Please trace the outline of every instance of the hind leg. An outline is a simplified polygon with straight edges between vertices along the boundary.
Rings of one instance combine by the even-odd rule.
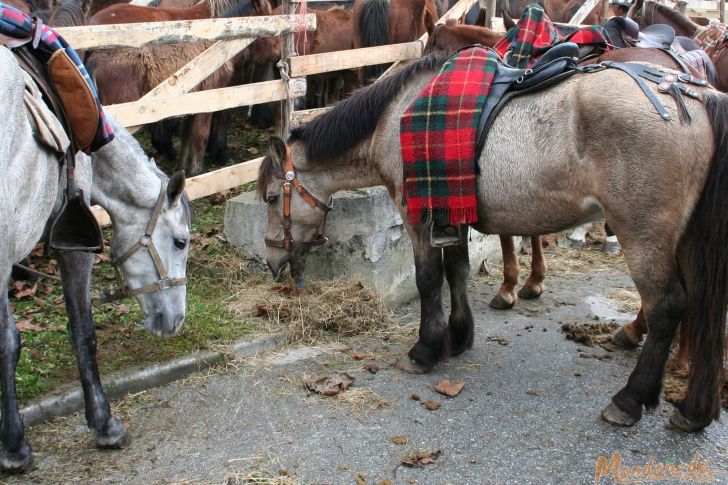
[[[531,272],[523,286],[518,292],[518,297],[525,299],[534,299],[540,297],[546,287],[543,283],[545,277],[545,273],[547,268],[543,253],[543,249],[540,236],[535,236],[531,238],[532,257],[531,266]]]
[[[4,447],[0,453],[0,468],[5,471],[14,472],[23,471],[30,466],[32,458],[32,451],[30,446],[24,438],[24,426],[18,408],[15,381],[15,372],[21,349],[20,335],[10,311],[7,292],[4,288],[0,293],[0,375],[3,401],[2,414],[0,425],[0,439]],[[7,275],[2,281],[7,281]]]
[[[643,294],[644,313],[649,329],[644,345],[636,366],[629,378],[627,385],[614,396],[611,403],[602,413],[602,418],[609,423],[622,426],[631,426],[641,418],[643,405],[649,410],[655,408],[659,402],[659,398],[665,366],[675,332],[686,306],[686,294],[677,276],[677,270],[674,268],[660,293],[646,281],[642,283],[635,281]]]
[[[413,362],[413,368],[409,369],[414,372],[427,372],[439,362],[445,359],[449,355],[448,327],[442,307],[442,288],[444,277],[442,249],[430,247],[427,225],[422,224],[407,227],[412,241],[414,252],[416,276],[416,284],[419,292],[421,311],[419,338],[408,354]]]
[[[503,262],[503,274],[504,280],[500,287],[497,295],[489,303],[490,307],[498,309],[505,309],[510,308],[514,305],[518,298],[515,288],[518,283],[519,271],[518,258],[515,249],[513,238],[512,236],[499,235],[502,250]]]
[[[474,335],[474,324],[472,312],[469,302],[467,291],[467,284],[469,277],[470,268],[467,239],[463,239],[459,245],[449,246],[443,248],[446,279],[450,288],[451,310],[447,327],[451,348],[451,355],[458,355],[472,347]]]
[[[612,343],[622,347],[634,347],[638,345],[642,338],[647,332],[647,323],[644,314],[644,310],[641,308],[634,321],[624,325],[612,336]]]
[[[185,170],[188,176],[194,176],[203,173],[204,154],[210,131],[211,117],[211,113],[199,113],[185,118],[182,131],[182,152],[179,165],[177,170]]]
[[[111,414],[109,403],[102,389],[96,358],[96,339],[90,297],[90,290],[93,255],[88,253],[75,251],[61,251],[56,254],[63,282],[65,303],[69,319],[68,324],[70,341],[76,357],[85,400],[85,414],[88,426],[95,431],[95,442],[99,448],[120,448],[128,443],[129,437],[123,423]]]

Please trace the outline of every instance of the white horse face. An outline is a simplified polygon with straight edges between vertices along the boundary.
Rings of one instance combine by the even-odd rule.
[[[136,211],[133,221],[128,222],[123,229],[115,231],[111,241],[111,249],[115,259],[122,258],[138,241],[147,245],[139,248],[119,264],[124,275],[126,289],[137,298],[145,315],[144,328],[158,337],[173,335],[179,331],[185,321],[186,309],[186,266],[189,250],[191,215],[188,201],[183,194],[185,182],[183,171],[172,175],[165,191],[157,202],[161,204],[157,221],[149,239],[144,236],[152,214],[148,208]]]

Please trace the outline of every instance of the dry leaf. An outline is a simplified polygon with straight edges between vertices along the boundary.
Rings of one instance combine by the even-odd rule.
[[[441,450],[438,450],[431,451],[418,451],[406,457],[402,460],[402,464],[406,466],[411,467],[421,468],[426,465],[434,463],[441,454]]]
[[[393,484],[392,480],[388,479],[383,479],[383,480],[378,481],[376,485],[391,485]]]
[[[418,394],[414,393],[411,395],[411,399],[416,401],[420,401],[421,397]]]
[[[304,385],[311,391],[327,396],[334,396],[347,389],[354,382],[355,378],[347,373],[343,372],[344,373],[336,373],[332,375],[320,375],[316,376],[304,375],[303,380]]]
[[[41,242],[41,244],[37,244],[36,246],[31,253],[31,256],[34,257],[38,258],[43,256],[44,252],[44,246]]]
[[[127,314],[130,312],[130,308],[128,305],[124,304],[118,304],[116,308],[117,313],[121,315]]]
[[[94,257],[94,264],[97,264],[101,262],[108,262],[110,259],[108,255],[103,253],[99,254],[95,254]]]
[[[108,280],[113,280],[117,277],[116,276],[115,272],[111,271],[113,272],[108,272],[103,275],[104,278]]]
[[[435,387],[436,392],[444,395],[450,397],[455,397],[461,392],[464,387],[465,383],[464,381],[458,380],[443,379],[443,380],[438,381]]]
[[[45,329],[33,323],[32,324],[32,320],[21,320],[16,322],[16,328],[21,332],[40,332],[45,330]]]
[[[366,477],[363,475],[362,474],[358,474],[356,478],[356,485],[366,485]]]
[[[289,308],[283,307],[279,309],[275,309],[270,307],[264,303],[257,303],[256,306],[255,316],[260,317],[264,316],[271,319],[276,318],[281,320],[285,320],[291,317],[292,312]]]
[[[208,200],[211,205],[220,205],[224,204],[230,195],[231,193],[229,189],[224,191],[215,193],[209,196]]]
[[[390,438],[390,442],[396,445],[403,445],[407,444],[408,440],[405,436],[397,435],[399,436],[394,436]]]
[[[435,401],[429,400],[426,401],[422,403],[427,410],[436,410],[440,408],[441,404]]]
[[[14,298],[19,299],[30,297],[35,297],[37,290],[37,284],[27,285],[26,282],[20,281],[15,281],[13,284],[15,290],[14,293]]]
[[[376,374],[380,369],[380,368],[376,363],[372,362],[369,362],[364,364],[364,368],[371,373],[372,373]]]

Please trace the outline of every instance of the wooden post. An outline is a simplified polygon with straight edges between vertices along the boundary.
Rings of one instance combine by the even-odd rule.
[[[725,23],[725,0],[718,0],[719,6],[719,18],[721,23]]]
[[[495,13],[496,7],[496,0],[487,0],[486,11],[486,28],[493,29],[493,23],[492,18],[497,16],[496,11]]]
[[[601,4],[602,8],[602,12],[601,17],[597,20],[600,24],[606,21],[609,16],[609,0],[602,0]]]
[[[280,75],[286,83],[290,72],[290,65],[288,62],[289,57],[295,54],[295,33],[287,33],[282,36],[282,42],[281,63],[285,65]],[[281,118],[279,128],[279,136],[286,140],[289,134],[291,117],[294,107],[294,101],[292,97],[288,96],[281,103],[281,111],[280,109]],[[289,15],[294,13],[295,7],[291,0],[283,0],[281,4],[283,13]]]

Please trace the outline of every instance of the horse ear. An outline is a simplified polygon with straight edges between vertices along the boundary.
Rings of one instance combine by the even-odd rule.
[[[627,16],[629,18],[633,20],[636,20],[638,13],[642,10],[643,6],[643,0],[635,0],[633,4],[628,11]]]
[[[435,28],[435,19],[434,19],[432,14],[429,10],[425,9],[424,16],[424,23],[428,34],[432,34]]]
[[[84,16],[88,16],[89,13],[93,5],[93,0],[83,0],[82,3],[82,11]]]
[[[168,183],[167,188],[167,196],[170,203],[172,205],[176,204],[184,191],[186,182],[185,175],[184,171],[178,171],[173,174]]]
[[[516,24],[512,18],[509,15],[505,8],[503,8],[502,11],[502,17],[504,26],[506,30],[510,30],[512,28],[516,26]]]
[[[284,141],[280,138],[276,136],[270,136],[270,153],[278,165],[282,166],[285,161],[287,152],[287,147]]]

